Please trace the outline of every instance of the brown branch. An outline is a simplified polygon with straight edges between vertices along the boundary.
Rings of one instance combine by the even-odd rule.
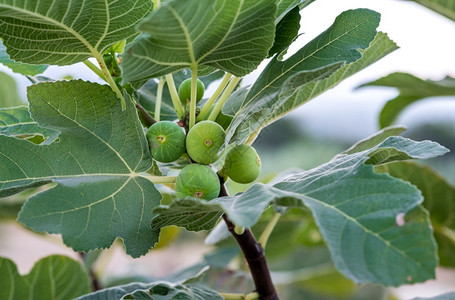
[[[138,110],[143,121],[145,126],[148,127],[149,127],[155,123],[157,122],[145,109],[139,102],[138,100],[136,103],[136,107]]]
[[[249,266],[250,271],[255,285],[256,291],[259,295],[259,300],[279,300],[277,293],[273,284],[264,253],[264,251],[260,244],[256,240],[250,229],[245,229],[243,234],[239,235],[234,231],[235,226],[224,213],[223,217],[228,229],[231,233],[239,245]],[[224,184],[224,180],[220,177],[221,188],[219,196],[228,196],[228,193]]]

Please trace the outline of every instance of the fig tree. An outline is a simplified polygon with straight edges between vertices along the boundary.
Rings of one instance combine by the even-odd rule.
[[[191,78],[188,78],[181,83],[178,90],[178,94],[180,99],[184,106],[185,105],[186,105],[188,101],[191,97]],[[202,98],[205,90],[205,86],[201,80],[197,79],[197,90],[196,103],[198,103]]]
[[[185,149],[185,135],[181,127],[176,124],[176,123],[168,121],[161,121],[152,125],[148,130],[146,134],[152,156],[156,160],[160,162],[171,162],[176,160],[184,153]]]
[[[215,162],[218,158],[218,152],[224,143],[225,137],[225,131],[218,123],[206,120],[198,123],[189,130],[186,140],[186,147],[188,155],[196,162],[203,164],[209,164]]]
[[[236,146],[229,151],[226,156],[225,163],[222,169],[222,173],[228,176],[234,181],[238,183],[248,183],[252,182],[258,178],[261,168],[261,162],[259,157],[256,151],[253,147],[247,145],[241,144]]]
[[[176,181],[175,186],[176,195],[181,198],[189,196],[200,198],[206,200],[210,200],[218,197],[220,190],[220,183],[217,175],[209,166],[197,164],[191,164],[186,166],[182,169],[177,177]]]

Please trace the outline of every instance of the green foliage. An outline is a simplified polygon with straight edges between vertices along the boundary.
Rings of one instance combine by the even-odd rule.
[[[426,214],[419,206],[423,199],[416,188],[402,181],[398,181],[389,176],[375,173],[372,166],[363,164],[379,154],[385,158],[391,148],[407,156],[392,156],[380,161],[388,162],[397,159],[422,158],[431,155],[442,155],[448,150],[432,142],[416,142],[397,137],[391,137],[371,149],[347,155],[339,155],[328,163],[311,170],[291,176],[272,187],[257,183],[240,195],[215,199],[207,203],[199,202],[197,212],[200,220],[207,220],[202,228],[209,229],[212,224],[210,221],[216,210],[226,213],[230,220],[239,226],[250,227],[255,224],[264,210],[271,204],[280,207],[306,207],[311,210],[322,235],[332,254],[332,258],[337,268],[346,276],[359,283],[369,281],[394,286],[406,283],[423,281],[434,277],[434,269],[437,263],[435,244]],[[166,214],[177,216],[171,219],[177,226],[191,225],[195,218],[185,208],[190,205],[177,201],[168,206]],[[405,226],[397,226],[396,221],[398,213],[407,219]],[[155,212],[163,216],[163,208],[157,208]],[[172,225],[169,223],[163,223],[163,219],[159,219],[161,225]],[[364,257],[362,262],[357,261],[358,256]],[[153,219],[152,227],[158,229]],[[361,188],[357,187],[358,182],[362,182]],[[401,266],[398,271],[395,266]]]
[[[231,142],[242,143],[251,135],[276,119],[352,74],[351,71],[357,71],[369,64],[368,60],[372,58],[358,50],[373,47],[372,51],[373,61],[378,59],[396,47],[386,36],[379,34],[374,42],[370,45],[377,34],[376,29],[379,23],[379,16],[376,12],[361,9],[344,12],[338,17],[332,26],[285,61],[281,61],[276,57],[270,62],[246,95],[241,101],[239,105],[234,105],[240,109],[236,114],[227,133],[227,140]],[[359,65],[355,65],[355,62],[364,56],[364,61],[359,61]],[[350,71],[349,67],[355,69]],[[378,51],[378,47],[383,51]]]
[[[10,59],[8,54],[6,52],[6,48],[3,44],[1,40],[0,43],[0,63],[10,68],[13,72],[22,74],[23,75],[29,75],[33,76],[39,74],[43,72],[47,69],[48,65],[33,65],[16,62],[15,61]]]
[[[22,138],[29,139],[38,136],[42,137],[46,144],[52,143],[58,137],[59,133],[58,131],[50,129],[40,127],[37,122],[32,119],[29,112],[27,107],[22,106],[9,109],[0,108],[0,134],[7,136],[13,136],[17,138]]]
[[[455,96],[455,79],[451,77],[447,77],[439,81],[423,80],[412,75],[403,73],[394,73],[384,77],[362,85],[362,87],[367,86],[374,86],[393,87],[398,88],[400,94],[393,99],[388,101],[381,111],[379,118],[379,124],[381,128],[387,127],[394,123],[400,114],[410,105],[420,100],[431,97],[446,96]]]
[[[0,33],[10,58],[16,61],[33,64],[44,64],[67,65],[82,61],[94,56],[102,59],[101,55],[109,46],[126,39],[130,39],[137,35],[135,27],[150,11],[152,4],[147,0],[121,1],[107,0],[95,0],[87,2],[71,1],[61,1],[57,2],[41,0],[32,2],[23,0],[19,1],[11,0],[0,0],[0,16],[4,25],[0,29]]]
[[[147,170],[152,164],[152,160],[141,124],[131,102],[127,106],[126,111],[122,111],[121,105],[109,87],[82,81],[71,81],[67,82],[33,84],[28,93],[31,115],[40,125],[60,132],[59,142],[44,146],[35,145],[27,141],[1,135],[0,164],[9,171],[0,175],[0,195],[6,196],[30,187],[44,184],[53,181],[59,183],[55,188],[31,197],[20,213],[19,221],[39,232],[61,233],[65,242],[76,250],[83,251],[110,246],[116,237],[120,237],[124,240],[128,253],[135,257],[145,254],[158,239],[158,234],[150,230],[151,209],[159,203],[161,197],[153,184],[139,173]]]
[[[402,160],[433,158],[446,153],[448,149],[429,141],[418,142],[395,136],[403,132],[403,127],[389,127],[354,145],[328,162],[306,171],[288,171],[267,183],[270,178],[244,188],[241,193],[228,196],[223,176],[227,175],[235,181],[249,183],[258,177],[257,155],[251,145],[263,128],[396,49],[395,43],[377,29],[380,19],[379,13],[366,9],[349,10],[340,14],[329,28],[284,61],[284,54],[299,34],[300,10],[314,0],[229,0],[27,1],[0,0],[0,62],[24,75],[35,76],[51,65],[67,65],[82,61],[109,85],[104,85],[78,80],[34,83],[27,90],[28,106],[0,108],[0,206],[5,219],[18,215],[18,221],[34,231],[61,234],[63,242],[77,251],[93,251],[84,256],[84,266],[90,270],[101,253],[117,239],[122,239],[127,254],[133,257],[144,255],[157,243],[161,229],[174,225],[192,231],[213,230],[208,239],[218,247],[199,263],[171,277],[160,280],[145,278],[146,283],[133,282],[89,294],[89,279],[82,265],[66,258],[54,256],[40,261],[28,276],[20,276],[11,260],[0,259],[0,295],[9,299],[64,299],[206,299],[255,298],[258,281],[248,248],[264,257],[251,232],[258,236],[273,269],[274,282],[289,288],[279,292],[289,297],[354,298],[364,294],[385,295],[385,287],[424,281],[434,277],[438,250],[442,265],[454,267],[453,212],[447,209],[454,196],[453,188],[432,172]],[[453,93],[453,79],[431,82],[399,74],[369,84],[398,87],[403,95],[413,99]],[[186,92],[183,108],[175,86],[197,86],[199,79],[206,87],[223,77],[214,94],[201,101],[199,109]],[[19,98],[10,77],[0,77],[0,106],[17,106]],[[243,261],[237,258],[240,249],[229,247],[228,230],[220,220],[223,215],[250,264],[254,281],[241,269]],[[155,141],[170,138],[175,132],[179,137],[179,150],[171,157]],[[270,61],[252,86],[242,86],[242,78],[271,56]],[[357,289],[354,283],[380,283]],[[243,293],[235,296],[221,295],[218,291]],[[169,133],[160,126],[170,124],[172,128]],[[88,58],[95,58],[100,68],[94,65]],[[231,153],[237,147],[248,150]],[[45,186],[36,193],[31,188]]]
[[[276,7],[273,1],[265,0],[187,0],[185,1],[172,1],[164,4],[150,15],[148,19],[140,24],[138,29],[147,34],[136,40],[134,44],[126,49],[124,58],[123,71],[126,80],[133,83],[147,79],[164,75],[184,69],[200,66],[216,68],[229,72],[237,76],[243,76],[253,71],[266,56],[273,42],[275,27],[274,23]]]
[[[59,300],[72,299],[90,292],[90,283],[88,275],[79,263],[67,257],[54,255],[43,259],[36,263],[28,275],[22,276],[18,273],[16,265],[10,260],[5,258],[0,258],[0,294],[0,299],[11,299],[15,300],[30,299],[43,300],[52,299]]]
[[[11,107],[18,106],[23,104],[18,94],[17,87],[15,80],[11,77],[5,73],[1,72],[0,73],[0,108],[7,107]]]
[[[438,251],[440,263],[443,266],[455,268],[455,262],[455,188],[448,183],[439,175],[429,168],[410,162],[396,162],[384,165],[377,168],[378,171],[386,172],[395,177],[405,180],[418,187],[422,192],[424,199],[423,205],[430,213],[431,220],[435,233],[435,237],[438,243]]]

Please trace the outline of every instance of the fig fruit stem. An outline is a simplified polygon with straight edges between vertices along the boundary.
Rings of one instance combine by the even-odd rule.
[[[164,85],[166,81],[165,80],[165,79],[161,77],[158,84],[156,98],[155,111],[154,118],[157,122],[160,121],[160,114],[162,98]]]
[[[215,91],[205,104],[201,110],[199,114],[196,119],[198,121],[204,120],[205,116],[221,93],[225,88],[229,81],[232,76],[232,74],[230,73],[226,73],[223,78],[221,82]]]
[[[259,295],[258,300],[279,300],[278,295],[272,281],[269,269],[268,268],[263,248],[261,246],[256,240],[251,230],[247,227],[241,236],[235,232],[235,226],[224,213],[223,218],[229,231],[233,236],[240,247],[248,264],[255,286],[257,294]],[[219,197],[229,196],[222,177],[219,177],[221,187]]]
[[[141,173],[140,176],[150,181],[155,184],[164,184],[175,183],[177,177],[175,176],[154,176],[149,174]]]
[[[102,79],[105,81],[107,81],[106,80],[102,71],[94,64],[88,59],[86,59],[83,63],[91,70],[96,74]]]
[[[226,88],[213,109],[208,118],[208,120],[215,121],[222,108],[226,102],[241,79],[240,77],[233,77]]]
[[[272,218],[269,222],[264,230],[258,240],[259,244],[261,245],[264,250],[266,247],[267,242],[272,232],[275,227],[281,216],[281,213],[275,212],[274,216]]]
[[[220,293],[221,296],[226,300],[254,300],[259,299],[259,295],[256,293],[244,294],[226,293]]]
[[[108,68],[105,63],[103,59],[102,54],[98,53],[96,53],[95,58],[97,61],[103,74],[106,81],[114,92],[115,92],[117,96],[121,101],[122,109],[125,110],[126,108],[126,102],[124,98],[122,93],[112,77]]]
[[[197,64],[193,64],[191,68],[192,79],[191,80],[191,94],[190,103],[189,124],[189,129],[190,129],[195,125],[196,117],[196,113],[197,93],[197,82],[198,68]]]
[[[173,79],[172,74],[167,74],[165,77],[167,82],[169,91],[170,93],[174,108],[175,108],[178,118],[181,120],[184,114],[184,110],[179,98],[177,90]]]

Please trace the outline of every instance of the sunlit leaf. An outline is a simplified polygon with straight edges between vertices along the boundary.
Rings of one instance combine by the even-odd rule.
[[[14,79],[8,75],[2,72],[0,72],[0,108],[17,106],[23,104],[21,100],[20,99],[17,88],[17,85]]]
[[[379,14],[373,11],[362,9],[358,9],[345,12],[338,16],[333,25],[285,61],[281,61],[276,57],[270,62],[241,103],[227,134],[227,142],[242,143],[251,135],[295,108],[326,90],[332,87],[342,80],[379,59],[396,48],[395,44],[383,34],[377,34],[376,29],[379,23]],[[322,76],[313,76],[313,80],[309,80],[311,74],[319,72],[325,68],[327,72]],[[305,80],[300,80],[302,75]]]
[[[54,141],[58,136],[58,131],[40,127],[31,117],[27,107],[22,106],[9,109],[0,109],[0,134],[8,136],[13,136],[19,138],[29,138],[34,136],[39,135],[46,139],[46,143],[50,143]]]
[[[44,64],[67,65],[82,61],[90,57],[97,57],[101,60],[101,54],[110,46],[123,40],[133,38],[137,33],[134,26],[149,13],[153,3],[148,0],[129,0],[125,1],[105,0],[78,1],[74,0],[68,1],[48,1],[42,0],[32,1],[0,0],[0,35],[11,59],[20,62],[35,64]]]
[[[127,101],[127,106],[124,112],[111,89],[107,86],[78,80],[74,81],[36,84],[28,89],[31,116],[40,126],[61,132],[59,136],[59,142],[48,145],[36,145],[27,141],[0,135],[0,196],[6,196],[34,186],[38,186],[52,181],[58,183],[55,187],[32,197],[25,204],[19,216],[19,221],[35,231],[62,234],[64,242],[78,251],[87,251],[92,249],[109,247],[117,237],[123,238],[127,253],[135,257],[145,254],[158,239],[158,233],[150,230],[151,209],[159,204],[161,196],[152,183],[141,174],[152,166],[152,161],[143,129],[138,119],[136,111],[131,101]]]
[[[0,63],[12,69],[13,72],[22,74],[23,75],[29,75],[33,76],[39,74],[43,72],[47,69],[48,65],[35,65],[20,63],[10,59],[8,54],[6,52],[6,48],[3,44],[1,40],[0,42]]]
[[[123,71],[125,80],[132,82],[157,77],[183,69],[198,66],[207,66],[220,69],[238,76],[243,76],[254,70],[267,55],[274,39],[275,24],[274,24],[276,8],[274,1],[266,0],[187,0],[185,1],[173,1],[165,3],[144,22],[139,25],[138,29],[145,33],[126,49],[123,62]]]

